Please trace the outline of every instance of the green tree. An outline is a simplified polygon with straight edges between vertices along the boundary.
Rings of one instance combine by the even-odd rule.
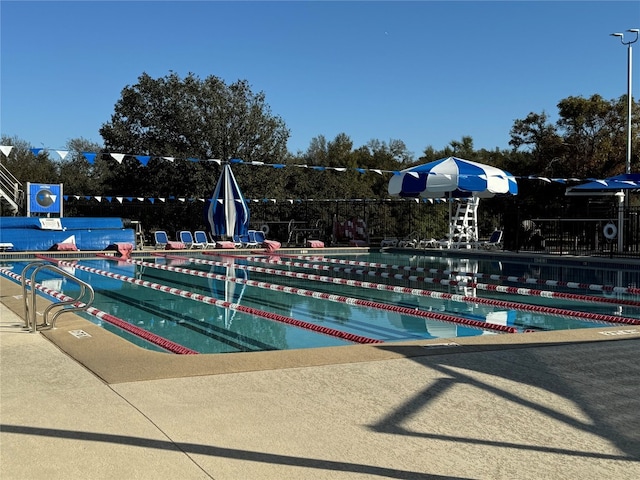
[[[7,159],[2,154],[4,166],[22,183],[30,182],[35,183],[59,183],[59,175],[58,166],[54,160],[50,157],[48,150],[42,150],[36,156],[28,142],[17,137],[8,137],[2,136],[2,145],[11,145],[13,147]]]
[[[105,142],[105,152],[114,152],[169,156],[175,158],[174,166],[159,158],[152,158],[146,168],[132,157],[115,166],[111,188],[126,188],[147,195],[178,189],[191,195],[202,195],[211,188],[211,178],[218,169],[206,162],[189,162],[188,158],[229,160],[235,158],[257,162],[273,162],[285,157],[289,131],[281,118],[272,114],[263,93],[253,93],[246,81],[238,81],[228,86],[219,78],[210,76],[203,80],[190,73],[183,79],[173,72],[163,78],[155,79],[143,72],[136,85],[125,87],[109,122],[102,125],[100,132]],[[165,169],[171,173],[168,177],[160,171]]]
[[[109,162],[98,155],[95,162],[92,164],[83,156],[83,152],[90,152],[95,153],[101,151],[101,146],[83,138],[68,140],[66,147],[68,153],[66,157],[58,162],[58,166],[60,174],[60,182],[64,184],[64,189],[65,193],[75,195],[104,195],[105,187],[110,178]]]

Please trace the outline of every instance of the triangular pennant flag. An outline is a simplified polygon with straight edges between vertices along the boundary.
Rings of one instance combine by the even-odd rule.
[[[111,153],[110,155],[120,164],[121,164],[126,154],[118,153]]]
[[[44,149],[42,148],[31,148],[30,150],[35,156],[39,155],[39,153]]]
[[[116,197],[116,200],[120,203],[122,204],[123,200],[123,197]]]
[[[221,165],[222,161],[221,159],[208,159],[209,162],[213,162],[219,165]]]
[[[133,200],[133,197],[125,197],[126,200],[130,202],[134,201]]]
[[[94,198],[99,202],[101,202],[102,197],[100,196],[95,196]]]
[[[13,148],[13,146],[0,145],[0,150],[7,158]]]
[[[65,150],[56,150],[56,152],[60,157],[63,161],[64,160],[69,152]]]
[[[165,197],[159,197],[159,200],[164,203],[166,201]]]
[[[113,198],[114,197],[108,196],[104,198],[108,201],[107,202],[111,203]]]
[[[150,203],[154,204],[155,202],[155,198],[149,198]]]
[[[136,159],[144,166],[148,166],[147,165],[151,157],[149,156],[140,155],[136,155]]]
[[[137,198],[140,202],[144,202],[144,197],[137,197]]]
[[[197,162],[200,161],[196,158],[190,157],[186,159],[189,161],[193,162]]]
[[[82,154],[87,160],[90,164],[94,164],[97,154],[96,153],[86,152],[82,152]]]
[[[168,161],[170,162],[174,162],[174,157],[162,157],[163,159]]]

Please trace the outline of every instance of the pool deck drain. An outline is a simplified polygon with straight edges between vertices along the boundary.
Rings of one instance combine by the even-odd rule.
[[[447,339],[289,351],[181,356],[145,351],[73,314],[61,315],[56,330],[34,334],[22,330],[21,301],[9,280],[0,279],[0,478],[7,479],[235,479],[478,479],[601,478],[640,479],[640,328],[606,326],[570,331],[493,335],[455,339],[456,347],[443,347]],[[70,335],[80,329],[92,337]]]

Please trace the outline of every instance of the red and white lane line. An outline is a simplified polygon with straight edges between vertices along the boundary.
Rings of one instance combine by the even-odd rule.
[[[210,297],[192,292],[134,278],[78,264],[44,256],[37,255],[37,257],[60,265],[73,267],[80,270],[137,285],[189,299],[247,313],[252,315],[287,324],[357,343],[367,344],[372,343],[382,343],[381,340],[371,338],[353,334],[280,315]],[[127,260],[127,263],[139,264],[152,267],[157,264]],[[105,255],[98,256],[115,261],[121,261],[123,259]]]
[[[578,289],[636,295],[640,294],[640,288],[634,287],[626,287],[563,281],[547,279],[540,279],[492,274],[430,268],[415,266],[399,265],[380,263],[338,259],[328,257],[318,256],[286,255],[277,255],[281,257],[288,257],[302,260],[313,261],[352,266],[359,266],[397,270],[412,271],[423,273],[462,276],[474,277],[480,279],[487,279],[497,281],[505,281],[515,283],[530,284]]]
[[[338,295],[281,285],[255,281],[195,270],[129,259],[125,262],[139,265],[201,277],[233,282],[270,290],[310,297],[336,302],[395,312],[418,317],[460,324],[481,329],[509,333],[517,333],[518,329],[514,327],[489,323],[436,312],[429,312],[416,309]],[[294,273],[278,270],[227,263],[194,258],[187,258],[189,262],[207,265],[228,267],[232,266],[245,270],[297,278],[307,278]],[[185,259],[185,257],[161,254],[155,256],[173,259]]]
[[[390,292],[449,300],[471,304],[481,304],[516,310],[540,313],[568,318],[578,318],[595,322],[618,323],[632,325],[640,325],[640,319],[629,318],[613,315],[585,312],[506,301],[460,295],[412,288],[346,279],[293,272],[283,270],[251,266],[246,266],[235,264],[236,268],[241,268],[270,275],[277,275],[300,279],[345,285],[377,290],[392,291]],[[188,258],[190,262],[210,265],[229,266],[229,263],[211,261],[195,258]],[[176,256],[160,255],[170,258],[181,258]],[[234,260],[243,257],[233,256]]]
[[[162,348],[170,352],[178,354],[198,354],[198,352],[178,344],[146,330],[131,324],[122,319],[93,307],[89,307],[85,311],[101,320],[113,325]],[[50,296],[63,301],[71,301],[74,299],[58,291],[45,287],[36,282],[35,288]],[[0,268],[1,272],[19,282],[21,282],[22,277],[6,269]],[[73,306],[82,308],[86,306],[83,302],[76,301]],[[27,284],[31,286],[31,281],[27,279]]]
[[[640,307],[640,301],[628,299],[620,299],[542,290],[526,288],[510,287],[502,285],[480,283],[470,280],[458,280],[439,278],[424,277],[409,275],[396,274],[371,270],[353,269],[346,267],[329,267],[329,271],[342,272],[348,274],[354,273],[360,275],[399,280],[405,280],[447,286],[456,286],[472,288],[485,291],[501,293],[512,295],[531,296],[567,300],[581,302],[610,304]],[[317,264],[279,260],[273,257],[253,256],[241,257],[235,256],[232,258],[242,258],[255,263],[266,263],[299,268],[316,269]]]

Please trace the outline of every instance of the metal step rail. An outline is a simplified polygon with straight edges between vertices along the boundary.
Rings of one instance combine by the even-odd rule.
[[[13,215],[19,215],[24,211],[25,203],[25,194],[23,186],[19,180],[0,162],[0,199],[6,201],[9,205]]]
[[[79,279],[70,273],[55,265],[42,261],[36,261],[28,264],[22,271],[21,276],[25,316],[25,329],[35,332],[39,329],[54,329],[56,321],[59,315],[66,312],[80,311],[84,311],[91,307],[95,297],[94,289],[87,283]],[[43,313],[43,323],[37,326],[36,315],[36,303],[37,293],[35,287],[37,274],[44,270],[52,271],[76,283],[80,286],[80,294],[74,299],[66,300],[53,303],[46,307]],[[60,308],[53,315],[49,324],[48,314],[55,308]],[[27,277],[28,271],[33,268],[29,281],[28,282]],[[82,305],[69,307],[68,305]]]

